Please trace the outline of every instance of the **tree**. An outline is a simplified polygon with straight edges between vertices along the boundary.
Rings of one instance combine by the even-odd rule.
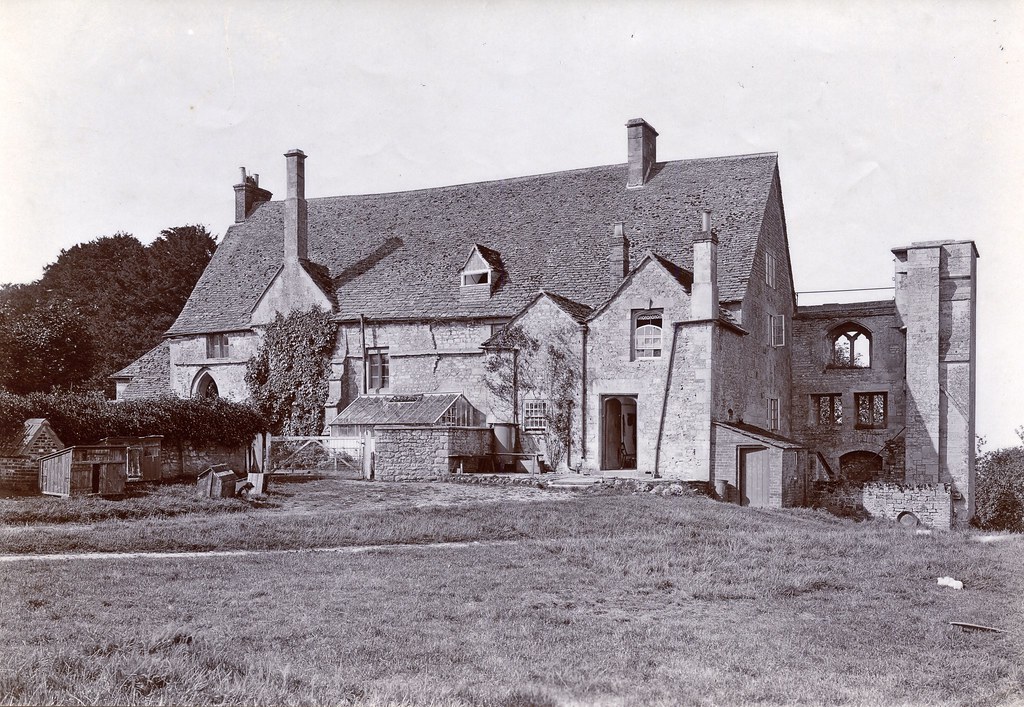
[[[979,457],[976,467],[975,503],[975,516],[972,522],[979,527],[992,530],[1007,530],[1017,532],[1024,532],[1024,445],[987,452]]]
[[[71,303],[61,300],[51,300],[45,304],[22,312],[12,311],[0,316],[0,359],[5,363],[0,369],[0,386],[14,393],[23,393],[73,387],[88,379],[92,369],[94,348],[85,318]]]

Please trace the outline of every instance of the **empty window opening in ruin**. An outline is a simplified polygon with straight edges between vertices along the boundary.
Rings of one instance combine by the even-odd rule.
[[[831,339],[832,353],[831,366],[841,368],[868,368],[871,364],[871,335],[865,328],[853,324],[847,324],[832,332]]]
[[[367,349],[367,391],[377,393],[388,389],[390,385],[390,374],[389,351],[387,347],[379,347]]]
[[[524,412],[523,417],[524,423],[523,430],[529,432],[542,433],[546,431],[547,425],[547,402],[543,400],[528,400],[524,402]]]
[[[634,359],[643,359],[660,358],[662,354],[663,309],[652,309],[651,310],[635,311],[633,315],[633,329],[632,346]]]
[[[855,427],[859,429],[879,429],[887,427],[887,394],[883,392],[855,394],[856,421]]]
[[[843,413],[842,398],[841,394],[821,394],[812,396],[812,408],[815,424],[819,426],[838,426],[842,424],[843,418]]]

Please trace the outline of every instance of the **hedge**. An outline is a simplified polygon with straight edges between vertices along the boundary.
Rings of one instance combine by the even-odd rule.
[[[66,392],[34,393],[22,396],[0,392],[0,448],[9,447],[18,442],[23,432],[25,419],[46,418],[65,445],[93,443],[108,436],[129,436],[162,435],[166,441],[177,443],[188,441],[196,445],[240,446],[249,444],[255,435],[267,429],[267,422],[253,406],[219,399],[183,399],[172,396],[114,402],[105,399],[99,394],[83,394]]]

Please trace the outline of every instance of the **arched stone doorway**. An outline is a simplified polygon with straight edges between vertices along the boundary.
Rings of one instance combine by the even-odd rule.
[[[873,481],[881,478],[883,470],[883,460],[879,454],[869,451],[853,451],[843,455],[839,458],[840,466],[840,476],[845,480],[857,483],[863,483]]]
[[[218,386],[209,371],[203,371],[197,377],[194,383],[192,391],[192,396],[198,398],[220,398]]]

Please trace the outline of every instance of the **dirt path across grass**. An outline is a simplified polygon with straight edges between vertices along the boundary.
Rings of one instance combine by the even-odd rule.
[[[137,559],[190,559],[285,555],[295,555],[305,553],[332,553],[351,554],[421,548],[435,548],[444,549],[453,548],[486,547],[517,542],[535,542],[528,540],[494,540],[490,541],[469,541],[426,543],[400,543],[380,545],[344,546],[313,548],[273,550],[232,550],[210,551],[158,552],[98,552],[43,554],[0,555],[0,563],[39,561],[110,560]]]

